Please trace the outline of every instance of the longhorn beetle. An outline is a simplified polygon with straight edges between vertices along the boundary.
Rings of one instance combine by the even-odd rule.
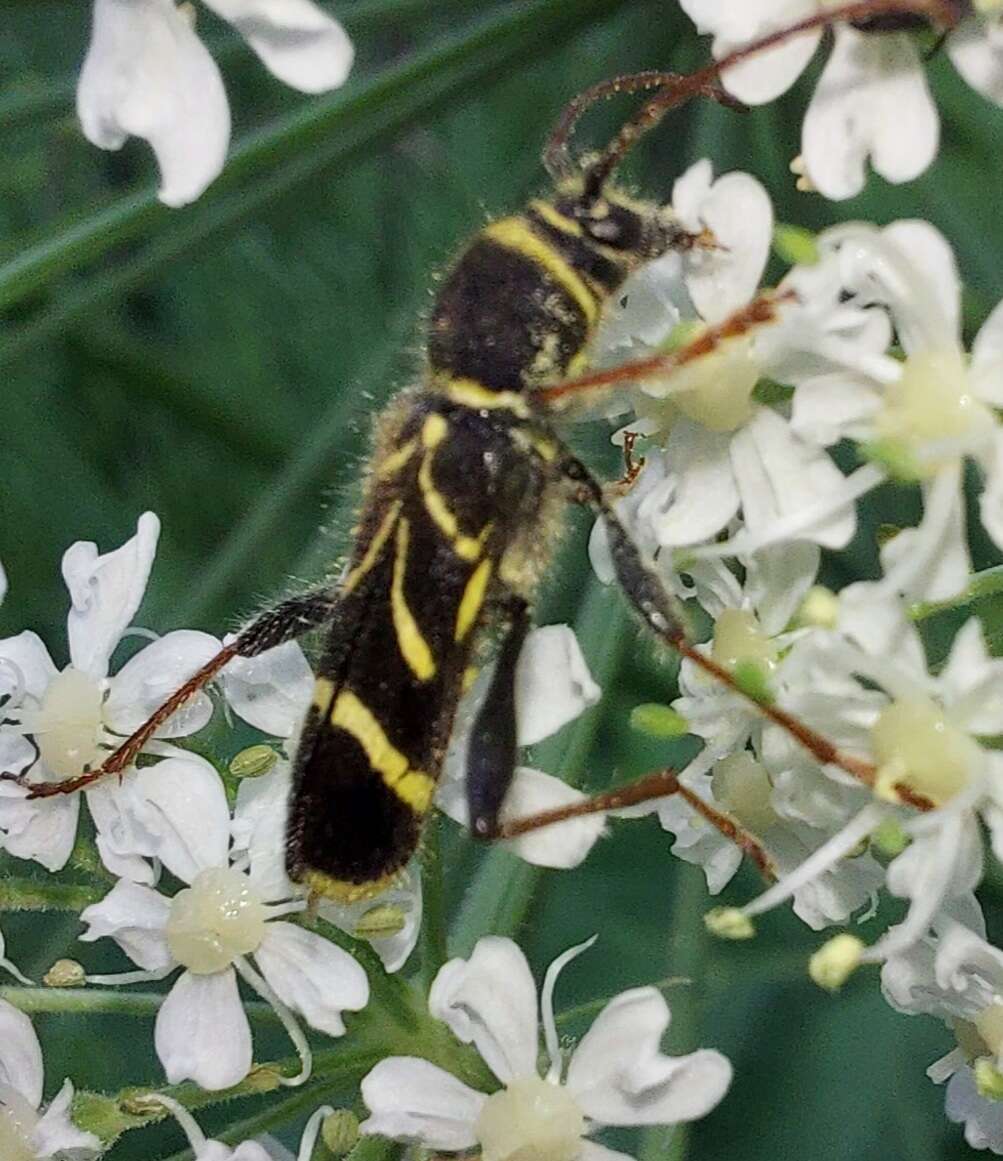
[[[588,374],[588,350],[605,304],[634,269],[669,250],[713,244],[713,239],[685,234],[667,208],[631,198],[611,181],[626,152],[669,111],[697,94],[727,101],[717,82],[721,70],[795,35],[843,19],[864,28],[910,27],[918,18],[944,30],[955,25],[966,7],[953,0],[862,0],[820,13],[768,35],[688,77],[650,71],[601,83],[569,102],[543,154],[554,192],[484,227],[461,252],[435,298],[427,338],[427,363],[421,383],[398,396],[376,420],[373,456],[349,568],[340,583],[292,597],[259,615],[96,769],[57,784],[27,784],[33,796],[72,792],[128,767],[161,724],[235,656],[250,657],[323,626],[328,634],[293,769],[294,788],[287,829],[287,871],[315,894],[346,901],[375,895],[390,883],[415,852],[436,786],[475,641],[488,627],[502,627],[494,674],[472,728],[467,773],[471,828],[481,838],[514,835],[584,811],[602,810],[671,793],[681,794],[768,870],[768,861],[754,839],[681,787],[667,770],[580,805],[499,825],[498,816],[516,760],[514,677],[536,582],[545,568],[559,509],[570,500],[586,505],[605,521],[618,581],[641,619],[659,639],[740,693],[735,677],[692,645],[673,601],[631,540],[592,473],[556,436],[547,418],[587,392],[667,372],[722,340],[775,317],[778,299],[766,295],[680,351]],[[600,97],[655,90],[603,150],[582,164],[573,160],[566,144],[579,116]],[[835,763],[866,783],[874,780],[873,767],[847,755],[772,704],[758,703],[763,714],[795,736],[821,763]]]

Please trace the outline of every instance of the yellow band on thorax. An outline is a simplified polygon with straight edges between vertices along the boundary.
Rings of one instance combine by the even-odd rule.
[[[594,294],[583,279],[563,255],[555,247],[536,235],[524,219],[519,217],[510,217],[498,220],[484,229],[484,236],[510,250],[518,253],[532,261],[568,293],[581,309],[590,330],[594,327],[599,318],[600,306]]]

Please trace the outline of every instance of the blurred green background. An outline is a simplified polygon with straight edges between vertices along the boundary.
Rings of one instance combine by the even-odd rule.
[[[0,637],[32,626],[64,664],[66,596],[58,571],[61,552],[77,538],[111,548],[130,535],[140,512],[153,508],[164,522],[159,557],[139,622],[158,631],[190,626],[222,633],[273,595],[320,573],[345,546],[372,412],[420,368],[422,314],[451,251],[489,215],[517,206],[545,185],[537,156],[550,124],[568,97],[596,80],[645,67],[690,69],[707,54],[672,0],[530,0],[526,3],[358,0],[335,9],[359,43],[359,67],[342,93],[311,99],[283,88],[211,13],[199,8],[199,29],[221,63],[235,119],[233,158],[223,177],[195,206],[172,212],[155,203],[152,160],[142,142],[105,155],[83,140],[73,113],[73,84],[86,45],[89,6],[78,0],[0,0],[0,232],[0,377],[0,551],[12,588],[0,612]],[[715,1045],[736,1063],[735,1087],[716,1113],[686,1132],[624,1140],[646,1161],[664,1157],[740,1161],[930,1161],[971,1155],[923,1070],[952,1044],[935,1022],[895,1016],[878,996],[876,975],[861,974],[837,997],[821,994],[805,980],[805,956],[820,941],[788,914],[768,915],[751,945],[713,943],[700,920],[709,905],[701,871],[671,859],[668,837],[649,821],[618,825],[579,872],[537,872],[500,851],[475,852],[451,825],[442,827],[453,952],[464,953],[488,930],[518,935],[540,976],[553,954],[597,931],[601,942],[566,973],[557,997],[561,1008],[672,974],[694,981],[671,990],[673,1049]],[[813,74],[777,105],[742,115],[701,104],[673,117],[631,159],[630,174],[647,196],[668,198],[674,177],[700,156],[757,174],[774,196],[778,218],[817,229],[838,219],[928,217],[953,241],[968,288],[966,322],[973,329],[1003,293],[1003,222],[997,199],[1003,114],[965,89],[940,53],[929,66],[945,126],[939,162],[921,181],[895,189],[874,178],[861,198],[835,206],[795,192],[788,170]],[[540,620],[571,619],[607,697],[573,727],[532,756],[541,766],[592,787],[685,757],[685,750],[648,744],[624,726],[631,706],[672,696],[675,665],[641,642],[618,594],[591,581],[580,521],[563,550],[541,601]],[[36,1021],[47,1049],[49,1092],[68,1074],[109,1090],[162,1075],[130,1022],[49,1015]],[[78,929],[75,918],[4,916],[10,954],[29,974],[40,975]],[[874,574],[874,524],[915,519],[915,496],[889,488],[869,503],[869,521],[830,580]],[[182,1143],[171,1130],[151,1130],[117,1146],[122,1161],[166,1157]],[[615,471],[607,430],[594,425],[572,436],[595,465]],[[998,874],[982,890],[992,931],[1002,932]],[[586,139],[600,142],[621,111],[604,107],[590,120]],[[738,902],[756,890],[755,877],[743,872],[723,897]],[[258,1058],[287,1050],[277,1033],[258,1042]],[[982,540],[975,543],[979,564],[994,563]],[[122,964],[89,950],[87,964]]]

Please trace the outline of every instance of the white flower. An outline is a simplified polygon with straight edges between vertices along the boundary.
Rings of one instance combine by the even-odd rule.
[[[8,588],[8,582],[6,573],[1,562],[0,563],[0,602],[2,602],[6,595]]]
[[[97,1137],[76,1128],[69,1116],[74,1088],[67,1079],[55,1098],[42,1111],[43,1067],[41,1048],[29,1018],[6,1001],[0,1000],[0,1157],[22,1161],[88,1161],[101,1151]]]
[[[252,1063],[251,1031],[238,994],[237,974],[274,1007],[303,1059],[301,1074],[283,1083],[300,1084],[310,1075],[311,1052],[291,1012],[299,1012],[311,1026],[336,1037],[345,1033],[342,1010],[360,1010],[368,1001],[368,981],[362,968],[349,954],[315,934],[280,917],[306,908],[305,900],[286,901],[256,889],[247,875],[228,864],[229,818],[214,821],[204,820],[198,860],[189,873],[178,876],[191,885],[170,898],[149,887],[121,879],[102,901],[85,909],[80,918],[88,926],[82,941],[111,937],[141,969],[121,976],[89,976],[90,982],[106,984],[162,979],[180,967],[183,971],[160,1007],[155,1028],[155,1048],[171,1084],[189,1078],[209,1090],[227,1088],[245,1077]]]
[[[946,1082],[945,1109],[948,1119],[964,1125],[965,1140],[971,1147],[1003,1154],[1003,1108],[997,1094],[1003,1059],[1003,952],[986,942],[984,920],[973,897],[934,918],[932,934],[904,952],[889,959],[882,968],[882,989],[891,1006],[907,1014],[928,1014],[942,1018],[957,1036],[957,1047],[928,1068],[927,1075],[938,1084]],[[987,1076],[996,1091],[983,1092],[983,1077]]]
[[[170,1111],[187,1137],[195,1161],[275,1161],[292,1156],[280,1145],[269,1138],[270,1149],[255,1141],[244,1141],[232,1148],[217,1140],[207,1139],[191,1113],[172,1098],[159,1094],[149,1094],[148,1099],[157,1101]],[[296,1161],[311,1161],[324,1118],[334,1112],[330,1106],[322,1106],[313,1113],[304,1128]]]
[[[671,704],[686,719],[689,731],[705,739],[705,747],[678,777],[681,783],[716,810],[726,814],[757,840],[780,877],[793,872],[859,810],[864,793],[858,785],[848,788],[824,778],[778,727],[769,725],[753,705],[684,660],[680,673],[681,696]],[[780,696],[793,684],[786,671],[784,655],[806,631],[779,632],[793,611],[786,593],[772,594],[769,576],[761,576],[754,556],[747,571],[745,591],[719,562],[700,562],[692,571],[702,606],[716,616],[715,633],[707,651],[714,660],[731,670],[753,667],[772,691]],[[880,868],[867,853],[833,867],[801,885],[793,894],[794,912],[813,929],[844,920],[871,898],[884,879]],[[673,795],[656,803],[661,825],[674,834],[673,854],[703,867],[711,893],[717,894],[738,870],[742,856],[738,846],[699,815],[681,796]]]
[[[429,994],[429,1010],[464,1043],[473,1043],[502,1087],[490,1096],[474,1090],[434,1064],[412,1057],[391,1057],[380,1062],[362,1081],[362,1095],[371,1115],[360,1131],[415,1142],[435,1150],[460,1151],[480,1146],[482,1161],[514,1161],[518,1158],[546,1158],[551,1161],[627,1161],[627,1157],[586,1138],[606,1126],[674,1124],[702,1117],[721,1100],[730,1083],[731,1065],[719,1052],[703,1049],[678,1059],[661,1054],[659,1044],[669,1022],[669,1008],[658,990],[645,986],[619,994],[605,1006],[566,1063],[562,1056],[551,1004],[559,970],[593,941],[565,952],[549,967],[540,999],[543,1033],[550,1063],[544,1078],[537,1071],[539,1039],[536,989],[525,956],[512,940],[488,936],[479,940],[469,960],[452,959],[439,971]]]
[[[834,200],[854,196],[863,188],[868,157],[877,172],[891,182],[911,181],[927,168],[937,153],[940,121],[926,79],[919,48],[907,31],[867,31],[840,22],[835,28],[833,49],[806,113],[802,135],[803,164],[812,186]],[[699,31],[714,34],[713,53],[718,59],[738,47],[825,10],[826,0],[751,0],[733,5],[714,0],[679,0]],[[799,35],[770,50],[755,54],[723,73],[722,81],[729,91],[749,105],[771,101],[789,88],[811,59],[823,34],[821,28]],[[1003,104],[1003,34],[996,16],[970,16],[948,36],[946,51],[965,80],[990,100]]]
[[[844,297],[887,307],[906,357],[904,361],[870,351],[858,356],[843,348],[850,377],[842,381],[838,411],[832,410],[833,391],[825,379],[800,381],[794,395],[792,424],[803,437],[828,444],[846,436],[867,446],[895,471],[921,483],[925,511],[921,525],[894,536],[881,551],[886,578],[845,597],[887,623],[894,618],[881,607],[901,595],[910,601],[943,599],[961,591],[970,572],[963,490],[963,462],[970,456],[982,470],[984,481],[979,507],[983,526],[998,546],[1003,547],[1003,431],[995,411],[1003,401],[1003,304],[997,306],[975,338],[970,361],[960,344],[961,284],[951,247],[935,228],[923,221],[900,221],[880,230],[862,225],[836,227],[819,238],[830,266],[838,268]]]
[[[969,894],[982,878],[983,857],[980,819],[988,826],[997,858],[1003,847],[1003,754],[980,746],[979,739],[1003,731],[1003,662],[988,656],[978,621],[972,618],[958,633],[945,667],[935,676],[928,672],[919,636],[906,624],[894,635],[898,645],[891,655],[884,644],[819,630],[795,643],[786,662],[789,683],[782,699],[783,706],[850,753],[867,755],[873,762],[874,786],[855,791],[859,809],[823,846],[743,910],[750,917],[778,904],[847,857],[885,821],[898,827],[906,845],[887,867],[887,890],[910,901],[906,916],[861,955],[861,962],[879,962],[908,948],[925,936],[937,914]],[[850,783],[848,775],[827,768],[827,775],[838,782]],[[911,802],[924,803],[929,809],[917,810]]]
[[[140,516],[136,535],[116,550],[99,556],[95,544],[77,541],[63,556],[63,572],[71,602],[67,623],[71,664],[58,671],[42,641],[30,630],[0,641],[0,770],[25,774],[31,783],[59,782],[96,766],[196,670],[218,652],[222,643],[210,634],[179,629],[147,644],[110,677],[110,661],[140,605],[151,569],[160,527],[155,514]],[[181,877],[192,872],[192,848],[199,845],[202,821],[228,815],[222,782],[207,760],[172,746],[168,741],[195,733],[210,720],[213,702],[205,692],[196,695],[161,727],[145,752],[162,757],[160,762],[93,785],[84,794],[97,828],[97,847],[106,866],[116,874],[152,884],[154,874],[147,860],[155,858]],[[252,724],[284,737],[293,731],[309,698],[313,676],[297,644],[288,643],[251,660],[236,658],[219,677],[220,684],[235,711]],[[36,860],[52,872],[64,866],[75,842],[80,800],[78,793],[28,800],[26,787],[0,781],[0,846],[13,856]]]
[[[230,135],[230,112],[218,67],[193,30],[193,11],[170,0],[95,0],[91,40],[77,89],[77,108],[84,133],[93,144],[106,149],[119,149],[130,135],[145,138],[154,149],[161,172],[160,200],[171,206],[181,206],[197,198],[223,168]],[[288,85],[313,94],[337,87],[345,81],[353,60],[353,47],[340,24],[309,0],[203,0],[210,9],[235,26],[273,74]]]
[[[786,546],[798,541],[833,548],[844,547],[855,530],[854,500],[883,477],[871,466],[847,480],[817,443],[801,439],[781,413],[754,400],[753,393],[762,376],[778,377],[805,364],[829,370],[826,345],[845,338],[857,349],[860,319],[837,303],[834,286],[827,284],[801,300],[777,299],[775,324],[723,339],[708,353],[640,382],[631,397],[636,416],[627,427],[650,438],[637,498],[624,501],[621,511],[632,513],[631,529],[650,551],[687,547],[686,557],[749,553],[775,543]],[[635,354],[679,341],[675,328],[680,318],[692,317],[694,305],[704,320],[715,324],[752,300],[768,254],[772,230],[772,208],[763,187],[747,174],[728,174],[712,183],[709,162],[699,162],[678,180],[673,201],[687,230],[709,229],[717,248],[695,250],[684,273],[685,291],[675,268],[662,261],[643,271],[624,291],[625,306],[599,341],[599,359],[610,344]],[[602,554],[604,533],[600,521],[593,550]],[[804,557],[803,575],[811,574],[816,553]],[[726,528],[734,533],[725,543],[710,543]],[[683,326],[682,342],[697,334]],[[730,528],[741,512],[739,531]]]
[[[542,741],[599,701],[601,690],[592,678],[573,631],[563,624],[537,628],[528,633],[516,670],[516,705],[517,745],[526,746]],[[604,830],[603,818],[597,814],[575,818],[499,843],[528,862],[551,868],[571,868],[582,862]],[[466,827],[469,817],[466,790],[466,773],[469,736],[489,674],[485,674],[460,708],[435,803],[448,816]],[[581,802],[588,796],[553,776],[531,767],[517,766],[499,817],[501,822]]]

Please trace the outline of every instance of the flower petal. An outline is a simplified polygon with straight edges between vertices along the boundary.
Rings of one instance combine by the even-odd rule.
[[[907,219],[893,222],[881,232],[882,239],[891,243],[907,262],[906,275],[922,282],[922,292],[931,296],[940,315],[938,319],[928,318],[918,314],[914,319],[908,309],[908,294],[917,292],[915,285],[906,288],[906,296],[898,301],[890,295],[897,329],[907,353],[957,340],[961,325],[961,298],[962,282],[956,258],[950,243],[935,226],[921,219]]]
[[[191,630],[175,630],[152,642],[131,658],[111,680],[103,712],[105,722],[112,730],[127,736],[141,725],[198,669],[217,653],[220,647],[220,640],[208,634]],[[174,714],[157,732],[158,737],[180,737],[195,733],[207,724],[212,714],[212,702],[205,693],[199,693]]]
[[[351,41],[340,24],[310,0],[205,0],[206,4],[238,29],[269,70],[286,84],[305,92],[318,93],[340,86],[346,79],[353,63],[354,49]]]
[[[132,788],[133,803],[139,819],[154,839],[154,853],[174,875],[190,883],[201,870],[226,865],[230,833],[230,814],[222,781],[213,766],[199,755],[189,754],[184,757],[168,758],[157,764],[137,771]]]
[[[0,696],[8,696],[13,685],[23,684],[24,692],[39,701],[43,698],[47,687],[58,672],[43,641],[33,631],[25,631],[19,634],[0,641]]]
[[[948,1120],[963,1125],[965,1141],[973,1149],[987,1149],[998,1155],[1003,1153],[1003,1103],[984,1097],[979,1092],[972,1067],[966,1062],[950,1076],[945,1095],[945,1114]]]
[[[1003,46],[998,37],[991,36],[982,22],[976,18],[965,21],[951,33],[946,42],[946,51],[955,67],[966,82],[984,97],[998,105],[1003,105]]]
[[[592,847],[606,830],[602,815],[593,814],[569,820],[499,843],[524,860],[537,866],[566,869],[578,866],[587,856]],[[584,801],[588,796],[555,777],[530,767],[517,767],[500,813],[500,821],[504,823],[514,819]]]
[[[418,1142],[430,1148],[457,1151],[471,1148],[478,1143],[473,1128],[488,1097],[471,1088],[446,1071],[422,1059],[394,1056],[381,1060],[361,1081],[361,1096],[372,1115],[359,1126],[363,1134],[376,1134],[397,1140]]]
[[[85,137],[103,149],[119,149],[130,135],[148,140],[156,156],[161,172],[160,200],[170,206],[181,206],[193,201],[222,170],[229,142],[231,113],[216,63],[197,37],[188,18],[172,0],[94,0],[92,37],[77,89],[77,109]]]
[[[744,0],[740,5],[726,0],[680,0],[680,5],[696,25],[698,32],[714,34],[713,53],[718,60],[735,48],[774,31],[782,29],[816,11],[815,0]],[[755,54],[726,71],[722,78],[726,89],[746,104],[768,103],[787,90],[808,63],[821,37],[821,30],[814,30],[789,39],[775,48]]]
[[[587,1116],[603,1125],[673,1124],[702,1117],[722,1099],[731,1081],[732,1069],[728,1060],[715,1050],[701,1050],[680,1058],[663,1056],[658,1045],[669,1023],[669,1009],[662,995],[653,988],[643,987],[626,991],[607,1004],[580,1042],[569,1063],[566,1085]]]
[[[142,600],[153,561],[160,529],[159,519],[150,511],[139,517],[136,535],[114,551],[99,556],[94,542],[77,542],[64,553],[62,564],[63,576],[70,594],[71,606],[67,623],[71,660],[74,667],[98,679],[107,674],[110,657],[125,630],[130,624]]]
[[[691,545],[713,537],[726,526],[739,509],[739,499],[733,475],[729,453],[731,433],[713,432],[690,420],[680,420],[670,432],[663,455],[667,466],[664,482],[647,495],[637,511],[636,523],[642,530],[642,539],[648,534],[663,546]]]
[[[74,1093],[70,1080],[66,1080],[56,1097],[51,1101],[30,1135],[30,1144],[40,1159],[68,1157],[75,1161],[83,1161],[101,1152],[101,1142],[94,1134],[80,1130],[71,1120],[71,1110]]]
[[[302,1015],[311,1026],[332,1036],[344,1035],[345,1027],[341,1014],[343,1010],[359,1011],[368,1003],[369,987],[366,973],[353,957],[321,936],[289,923],[275,921],[267,924],[265,937],[254,956],[268,984],[288,1007]]]
[[[249,1024],[241,1004],[234,969],[228,968],[221,972],[203,975],[183,972],[161,1005],[155,1024],[155,1047],[170,1084],[190,1078],[207,1091],[215,1091],[231,1087],[247,1075],[252,1063],[252,1048]]]
[[[414,948],[420,931],[423,911],[422,881],[414,860],[376,900],[360,900],[347,905],[324,899],[318,905],[319,915],[354,937],[367,939],[378,954],[387,972],[396,972],[404,965]],[[370,921],[376,918],[374,910],[388,908],[390,916],[396,919],[399,928],[388,933],[369,931]]]
[[[239,783],[232,824],[233,859],[246,858],[248,876],[256,892],[266,902],[292,897],[297,892],[285,870],[285,834],[289,795],[291,790],[291,777],[288,762],[282,761],[266,774],[257,778],[245,778]]]
[[[40,1045],[29,1017],[6,1001],[0,999],[0,1084],[8,1085],[20,1093],[36,1110],[41,1102],[43,1088],[43,1063]]]
[[[1003,406],[1003,301],[994,308],[979,330],[972,347],[970,376],[975,392],[980,399],[998,408]]]
[[[313,673],[299,645],[292,640],[267,651],[254,658],[235,658],[223,670],[220,679],[227,701],[237,715],[263,732],[282,738],[288,737],[300,726],[310,702],[314,681]]]
[[[438,972],[429,993],[428,1010],[433,1017],[444,1021],[463,1043],[473,1043],[496,1077],[504,1083],[515,1077],[531,1075],[535,1072],[538,1043],[536,990],[529,966],[521,949],[511,939],[489,936],[478,941],[469,959],[456,958],[449,961]]]
[[[865,161],[870,154],[876,171],[891,182],[910,181],[924,171],[936,156],[939,140],[939,119],[917,51],[909,34],[866,35],[845,25],[836,25],[834,49],[820,79],[808,109],[803,126],[802,147],[807,173],[816,187],[828,198],[844,199],[861,192],[865,181]]]
[[[35,860],[52,873],[61,870],[69,859],[76,837],[80,802],[79,795],[59,795],[28,801],[26,789],[13,783],[0,783],[0,847],[9,854],[19,858]]]
[[[174,961],[167,944],[165,929],[170,911],[170,901],[152,888],[121,879],[103,900],[84,909],[79,919],[88,927],[79,937],[82,942],[91,942],[104,937],[112,938],[137,965],[147,971],[166,971],[173,965]]]
[[[568,625],[551,625],[532,630],[527,637],[520,654],[515,673],[515,693],[518,746],[530,746],[550,736],[600,700],[602,690],[593,680],[573,630]]]
[[[686,263],[686,285],[699,314],[709,323],[717,323],[750,300],[755,293],[769,255],[773,229],[773,210],[769,195],[758,180],[746,173],[734,172],[720,177],[707,192],[698,208],[699,228],[706,227],[712,232],[718,248],[705,249],[698,247],[688,253]]]

